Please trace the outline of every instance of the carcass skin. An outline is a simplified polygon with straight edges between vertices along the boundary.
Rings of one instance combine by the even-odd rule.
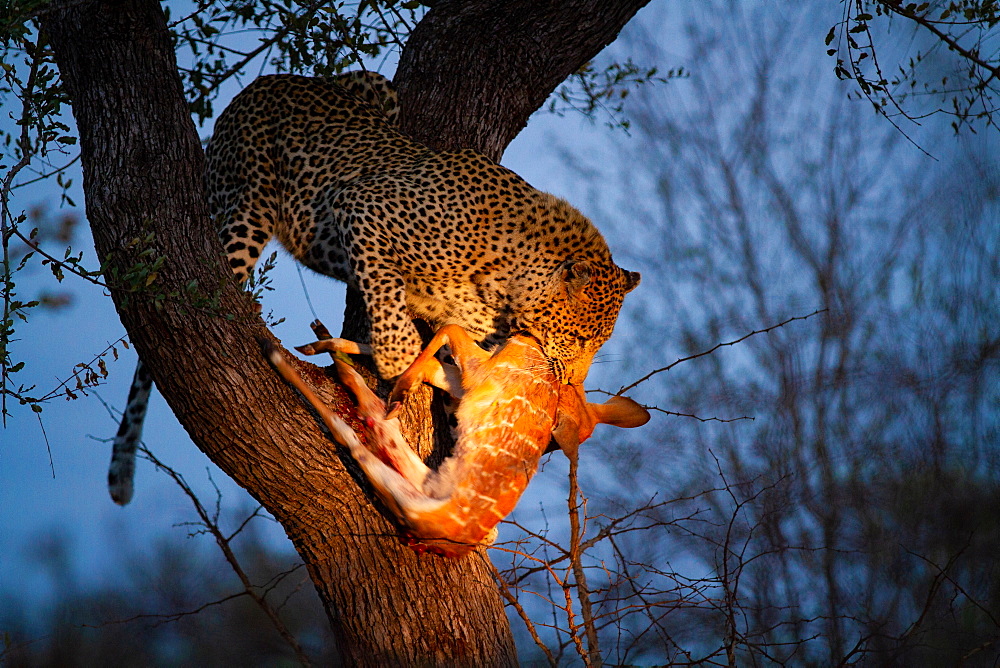
[[[601,406],[586,402],[581,386],[562,384],[536,338],[521,334],[512,336],[492,354],[481,349],[461,327],[449,324],[438,331],[433,339],[397,382],[390,397],[391,409],[387,417],[385,406],[350,365],[338,358],[335,365],[342,381],[357,397],[359,415],[369,429],[367,448],[347,425],[317,398],[276,350],[269,353],[274,366],[315,407],[337,440],[349,448],[379,496],[406,529],[412,548],[452,557],[463,556],[494,537],[497,524],[513,510],[537,469],[540,458],[553,438],[568,452],[588,437],[598,422],[633,428],[650,419],[647,411],[629,398],[615,397]],[[394,413],[406,393],[424,380],[439,385],[460,399],[456,414],[458,424],[454,452],[434,471],[425,465],[402,436]],[[364,352],[354,344],[330,339],[299,348],[313,354],[325,350]],[[433,355],[447,343],[458,370],[439,362]]]

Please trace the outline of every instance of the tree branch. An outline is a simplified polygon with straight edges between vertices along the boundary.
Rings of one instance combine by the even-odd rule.
[[[710,349],[679,359],[664,367],[651,371],[641,378],[628,385],[621,387],[616,394],[621,395],[625,392],[632,389],[655,375],[669,370],[681,363],[709,355],[723,347],[735,345],[755,335],[769,332],[797,320],[804,320],[829,310],[824,308],[804,316],[796,316],[761,330],[755,330],[735,340],[719,343]]]
[[[402,130],[435,149],[473,148],[498,161],[506,147],[524,126],[530,116],[562,82],[614,40],[624,25],[650,0],[567,0],[557,3],[540,3],[533,0],[513,0],[503,3],[487,0],[436,3],[415,27],[402,54],[395,79],[400,97]]]

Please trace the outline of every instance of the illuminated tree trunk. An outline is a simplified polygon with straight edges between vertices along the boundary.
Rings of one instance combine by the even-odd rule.
[[[344,662],[353,665],[515,665],[516,657],[509,625],[483,552],[456,561],[417,555],[400,544],[383,508],[373,498],[356,466],[323,435],[297,395],[281,382],[261,354],[257,340],[272,337],[232,278],[208,215],[202,186],[203,152],[184,97],[162,10],[156,0],[57,1],[41,17],[69,92],[81,142],[86,208],[99,257],[108,263],[107,281],[126,330],[172,410],[198,447],[269,510],[285,529],[306,564],[327,611]],[[613,39],[621,27],[646,0],[599,2],[534,3],[439,2],[420,24],[403,54],[398,78],[403,102],[402,126],[423,141],[439,147],[473,146],[496,158],[556,85]],[[432,448],[434,430],[426,405],[410,412],[410,439],[424,454]],[[298,365],[331,403],[347,407],[343,391],[312,365]],[[131,271],[151,262],[143,250],[166,260],[149,287]],[[365,323],[355,310],[346,327],[363,338]]]

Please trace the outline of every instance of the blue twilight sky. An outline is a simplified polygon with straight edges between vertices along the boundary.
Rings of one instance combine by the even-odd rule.
[[[56,533],[70,540],[73,568],[84,582],[113,577],[114,570],[152,553],[156,536],[166,534],[173,540],[186,540],[187,529],[173,525],[193,519],[190,503],[169,479],[143,460],[138,465],[135,500],[125,509],[113,505],[106,491],[106,471],[111,444],[100,441],[114,434],[117,424],[100,400],[120,409],[123,405],[134,366],[134,353],[119,346],[120,360],[107,363],[111,375],[99,390],[74,402],[55,401],[47,405],[40,422],[33,413],[15,405],[0,438],[0,591],[27,591],[41,599],[52,590],[49,577],[31,563],[49,536]],[[539,112],[508,149],[502,162],[538,188],[565,197],[594,219],[623,267],[644,270],[654,260],[641,230],[630,229],[626,221],[605,219],[598,212],[612,209],[621,193],[603,193],[597,184],[566,164],[565,155],[580,157],[588,165],[617,165],[634,138],[622,132],[572,114],[562,117]],[[101,290],[70,279],[59,287],[45,270],[37,268],[19,281],[22,298],[44,289],[68,289],[75,295],[71,306],[60,311],[34,313],[29,323],[19,325],[13,357],[28,361],[18,380],[44,391],[66,378],[76,363],[87,361],[125,333],[110,301]],[[274,330],[287,346],[310,338],[308,324],[316,315],[335,331],[340,328],[344,287],[335,281],[297,269],[283,252],[273,279],[275,291],[265,294],[263,308],[286,320]],[[214,493],[208,476],[221,488],[231,519],[253,502],[223,475],[191,443],[159,395],[154,395],[146,425],[145,442],[163,461],[181,471],[207,501]],[[653,63],[664,69],[684,67],[693,77],[662,84],[676,99],[676,109],[698,96],[698,57],[687,53],[683,28],[675,15],[685,10],[654,1],[628,29],[665,47],[666,61]],[[627,362],[623,341],[645,340],[656,349],[655,333],[628,332],[633,312],[659,308],[657,285],[647,278],[624,306],[616,335],[605,348],[602,363],[594,366],[587,386],[617,389]],[[833,85],[832,63],[824,60],[822,38],[831,23],[802,10],[796,29],[809,35],[801,49],[815,49],[815,57],[802,57],[805,76],[817,76],[819,89]],[[12,206],[26,209],[46,202],[54,212],[59,192],[43,183],[19,190]],[[90,268],[97,265],[85,224],[73,245],[85,252]],[[78,165],[71,170],[73,199],[84,204]],[[928,125],[910,130],[919,141],[930,134],[936,142],[944,135]],[[521,508],[533,507],[544,492],[533,485]],[[658,349],[655,354],[665,364],[677,359],[681,351]],[[240,87],[232,84],[215,105],[220,110]],[[267,525],[274,540],[287,544],[279,526]],[[906,154],[914,161],[927,159],[915,147]],[[857,113],[871,115],[869,104],[861,102]],[[640,181],[643,165],[631,165]],[[667,417],[656,415],[651,430]],[[316,310],[314,315],[306,302],[307,293]],[[639,391],[637,400],[653,403]],[[617,54],[631,55],[619,44]]]

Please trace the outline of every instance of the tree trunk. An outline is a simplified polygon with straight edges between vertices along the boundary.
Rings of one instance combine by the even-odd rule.
[[[403,50],[394,82],[399,90],[401,111],[400,124],[404,132],[435,149],[473,148],[498,162],[504,150],[556,87],[614,40],[622,28],[648,0],[563,0],[554,3],[535,0],[444,0],[436,3],[414,29]]]
[[[509,625],[484,550],[457,561],[416,554],[399,543],[394,526],[346,452],[330,442],[298,396],[282,383],[260,353],[258,338],[273,338],[231,276],[207,213],[202,183],[203,152],[185,101],[161,6],[154,0],[77,0],[57,3],[41,17],[70,96],[80,136],[87,212],[99,257],[108,261],[107,281],[125,328],[167,402],[198,447],[280,521],[307,566],[329,616],[344,662],[351,665],[515,665],[516,657]],[[559,8],[532,12],[533,2],[510,2],[495,10],[493,2],[441,2],[415,30],[399,70],[405,102],[403,125],[439,146],[475,146],[496,158],[556,84],[611,40],[641,2],[539,3]],[[329,402],[350,414],[346,394],[318,368],[298,361],[298,368]],[[504,30],[522,51],[488,46],[497,33],[473,22],[486,17]],[[425,405],[412,442],[426,453],[433,436]],[[140,268],[152,261],[143,251],[166,259],[148,288]],[[609,12],[603,32],[578,29],[577,21],[600,24],[600,10]],[[577,54],[549,58],[548,42]],[[446,42],[451,48],[433,55]]]

